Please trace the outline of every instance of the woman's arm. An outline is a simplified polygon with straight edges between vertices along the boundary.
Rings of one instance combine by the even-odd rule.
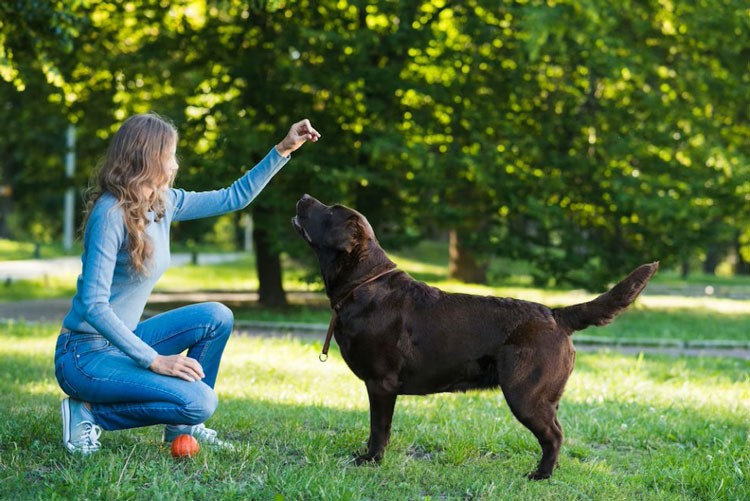
[[[184,190],[172,189],[171,193],[174,210],[173,221],[187,220],[214,216],[242,209],[246,207],[265,187],[272,178],[290,159],[289,155],[298,149],[307,141],[317,142],[321,135],[311,126],[309,120],[305,119],[294,124],[283,140],[279,143],[254,167],[247,173],[227,188],[219,190],[202,192],[188,192]]]
[[[115,313],[110,303],[110,299],[118,252],[125,240],[126,234],[121,209],[113,204],[100,203],[93,211],[88,220],[84,240],[84,255],[81,287],[79,291],[82,308],[83,319],[110,342],[143,367],[148,367],[157,356],[157,352],[132,332]]]
[[[170,189],[174,211],[172,221],[181,221],[215,216],[242,209],[258,196],[263,189],[288,161],[289,157],[282,157],[274,147],[257,165],[227,188],[212,191],[190,192],[180,189]]]

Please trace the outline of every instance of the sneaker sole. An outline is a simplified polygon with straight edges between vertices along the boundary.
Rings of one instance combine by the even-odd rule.
[[[62,401],[61,406],[62,419],[63,433],[63,443],[66,449],[70,451],[70,429],[70,406],[69,399],[66,398]]]

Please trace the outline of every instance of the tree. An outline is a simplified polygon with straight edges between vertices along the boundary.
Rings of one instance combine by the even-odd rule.
[[[323,133],[323,142],[295,154],[295,160],[249,208],[253,214],[262,300],[267,305],[286,304],[282,283],[282,253],[301,258],[309,254],[288,224],[296,201],[305,191],[325,201],[350,204],[366,213],[386,247],[411,243],[426,236],[452,234],[453,276],[478,282],[491,256],[509,257],[532,262],[538,283],[567,282],[597,287],[641,261],[660,258],[667,266],[706,256],[709,242],[749,259],[748,104],[748,22],[743,1],[731,0],[715,5],[626,0],[617,4],[567,0],[551,2],[422,0],[373,2],[320,0],[245,2],[239,0],[118,3],[88,0],[72,3],[16,2],[0,7],[0,68],[5,117],[23,124],[0,138],[0,148],[12,161],[4,163],[4,178],[13,184],[15,212],[30,215],[14,225],[29,229],[34,220],[56,218],[53,207],[39,203],[38,193],[60,191],[61,137],[53,132],[70,120],[78,126],[81,171],[75,182],[81,186],[120,121],[134,112],[156,110],[173,119],[181,133],[181,188],[202,190],[224,186],[262,157],[295,120],[307,115]],[[199,221],[176,225],[175,238],[200,241],[215,222]],[[34,124],[37,116],[51,117],[41,129]],[[37,139],[25,130],[45,131]],[[41,32],[41,42],[28,43]]]

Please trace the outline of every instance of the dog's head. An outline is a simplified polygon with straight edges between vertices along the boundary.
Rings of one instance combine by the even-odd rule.
[[[361,255],[363,250],[368,250],[370,241],[375,241],[375,237],[372,227],[364,216],[353,209],[340,205],[328,206],[306,194],[296,203],[296,215],[292,220],[293,227],[321,258],[325,254],[344,256]]]
[[[296,204],[296,216],[291,220],[294,227],[316,254],[328,295],[332,298],[340,296],[374,272],[381,271],[395,267],[394,263],[390,261],[378,242],[370,224],[364,216],[358,212],[342,205],[328,206],[305,194]]]

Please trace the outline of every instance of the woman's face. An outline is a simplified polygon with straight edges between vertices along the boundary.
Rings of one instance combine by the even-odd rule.
[[[156,183],[142,187],[144,196],[149,197],[154,193],[154,185],[157,190],[164,191],[168,190],[175,178],[177,174],[179,167],[176,157],[176,142],[169,150],[163,160],[162,166],[163,170]]]
[[[166,177],[166,182],[160,187],[163,189],[168,189],[170,185],[175,178],[177,174],[179,167],[176,156],[176,142],[172,147],[164,165]]]

